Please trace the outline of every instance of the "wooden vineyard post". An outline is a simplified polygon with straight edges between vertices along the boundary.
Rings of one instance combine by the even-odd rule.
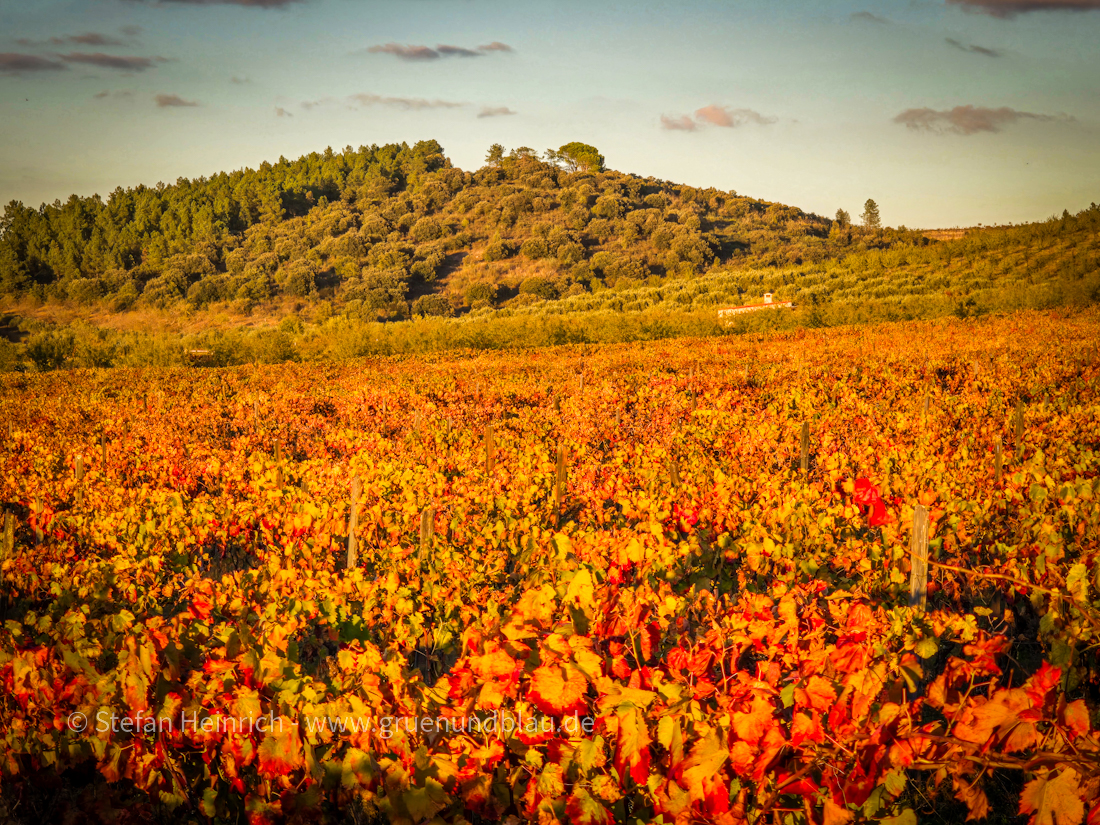
[[[560,396],[555,395],[553,402],[553,408],[555,412],[560,414],[561,410]]]
[[[2,565],[5,560],[12,557],[14,548],[14,515],[6,510],[3,514],[3,531],[0,537],[0,612],[7,609],[7,598],[3,578]]]
[[[923,403],[922,416],[927,417],[929,409],[929,399],[928,395],[925,395]]]
[[[42,527],[42,520],[44,512],[44,507],[40,497],[35,497],[34,508],[36,518],[35,533],[35,540],[37,545],[42,545],[44,539],[44,535]]]
[[[429,559],[429,555],[433,536],[434,536],[434,523],[435,511],[433,507],[429,506],[422,511],[420,523],[419,566],[423,567],[425,560]]]
[[[253,403],[254,411],[254,416],[256,429],[259,430],[262,428],[262,424],[260,410],[259,399],[255,398]]]
[[[616,413],[615,428],[616,432],[621,431],[622,423],[622,417],[621,410],[617,408]]]
[[[801,448],[800,467],[802,474],[808,473],[809,452],[809,422],[803,422],[801,429]]]
[[[487,475],[491,475],[494,469],[495,463],[495,456],[492,424],[488,423],[485,427],[484,434],[485,466],[485,471]]]
[[[914,513],[910,549],[911,571],[909,605],[924,610],[926,605],[927,593],[928,559],[928,511],[924,506],[917,504]]]
[[[361,491],[361,482],[358,476],[354,476],[351,482],[351,504],[349,520],[347,543],[347,558],[346,569],[351,570],[358,566],[357,542],[358,514],[359,498]]]
[[[280,442],[276,441],[274,449],[274,457],[276,465],[276,487],[281,490],[284,486],[285,480],[282,464],[283,460],[281,446]]]
[[[3,539],[3,554],[0,558],[0,562],[12,556],[14,549],[14,540],[15,518],[14,514],[10,512],[5,512],[4,516]]]
[[[560,524],[561,512],[561,507],[566,477],[566,451],[564,445],[559,445],[557,452],[555,484],[554,491],[554,501],[557,518]]]
[[[676,457],[670,453],[669,458],[669,470],[674,490],[679,491],[681,484],[678,461]]]
[[[1024,407],[1023,400],[1019,399],[1016,404],[1014,421],[1015,443],[1015,454],[1018,459],[1022,452],[1022,441],[1024,429]]]
[[[1000,484],[1002,475],[1003,463],[1003,448],[1001,435],[997,435],[995,439],[995,447],[994,464],[995,468],[994,481],[995,486]]]
[[[105,434],[100,434],[101,458],[101,462],[102,466],[101,471],[105,478],[107,471],[107,440]]]
[[[82,503],[83,497],[82,482],[84,474],[84,459],[82,455],[77,455],[75,462],[75,468],[74,472],[76,485],[75,497],[78,504]]]

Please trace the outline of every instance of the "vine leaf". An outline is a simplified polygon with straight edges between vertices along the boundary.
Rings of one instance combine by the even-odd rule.
[[[1026,784],[1021,794],[1020,814],[1033,813],[1029,825],[1078,825],[1083,820],[1085,811],[1080,795],[1081,790],[1076,772],[1071,768],[1065,768],[1052,780],[1050,774],[1034,779]]]
[[[541,710],[552,715],[563,716],[575,713],[581,713],[587,708],[583,698],[587,688],[587,682],[583,674],[573,666],[567,664],[543,666],[534,671],[531,682],[529,697]]]

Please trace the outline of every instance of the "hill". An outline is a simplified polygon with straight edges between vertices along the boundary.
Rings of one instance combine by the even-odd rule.
[[[586,342],[593,343],[987,313],[1094,303],[1100,296],[1100,207],[1027,225],[950,230],[867,229],[731,192],[685,186],[610,170],[595,148],[572,143],[540,159],[531,149],[491,147],[485,166],[472,173],[455,168],[435,141],[323,153],[173,185],[115,190],[107,199],[75,197],[35,209],[13,202],[5,208],[0,231],[0,369],[199,363],[215,365]],[[794,311],[739,316],[730,327],[718,324],[716,306],[756,302],[768,291],[798,304]]]
[[[199,309],[222,301],[246,309],[280,298],[328,300],[366,320],[403,318],[412,314],[451,314],[469,306],[572,295],[612,286],[627,287],[731,265],[780,266],[824,261],[857,244],[888,247],[910,234],[889,232],[872,236],[793,207],[713,189],[700,189],[603,169],[601,156],[586,166],[556,151],[542,161],[532,150],[492,148],[486,166],[472,173],[454,167],[434,140],[417,143],[332,151],[206,178],[113,191],[109,197],[70,198],[35,210],[14,201],[5,208],[0,243],[0,293],[88,305],[102,300],[118,311],[141,305],[164,307],[183,302]]]

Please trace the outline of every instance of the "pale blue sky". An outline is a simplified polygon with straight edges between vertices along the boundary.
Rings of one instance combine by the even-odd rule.
[[[546,149],[577,139],[598,146],[610,168],[780,201],[831,216],[839,206],[857,215],[865,198],[876,198],[886,224],[926,227],[1026,221],[1086,208],[1100,193],[1100,0],[899,0],[895,2],[722,2],[718,0],[535,3],[491,0],[41,0],[0,2],[0,204],[17,198],[30,205],[127,186],[204,175],[324,149],[435,138],[462,169],[479,168],[490,143]],[[416,60],[371,48],[388,44],[411,47],[455,46],[478,54]],[[478,50],[496,42],[512,49]]]

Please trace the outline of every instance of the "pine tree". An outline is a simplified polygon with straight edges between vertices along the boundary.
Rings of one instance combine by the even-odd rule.
[[[862,223],[865,228],[877,230],[881,228],[881,221],[878,207],[876,203],[873,199],[868,199],[865,204],[864,211],[861,217]]]

